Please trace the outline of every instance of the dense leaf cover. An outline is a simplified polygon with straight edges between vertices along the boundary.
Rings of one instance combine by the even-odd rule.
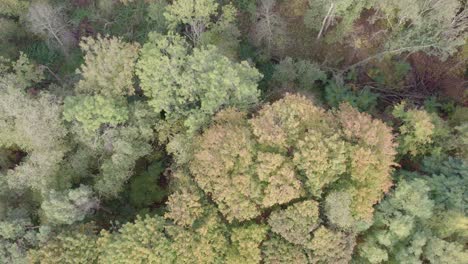
[[[468,258],[468,119],[466,82],[468,61],[468,7],[465,0],[125,0],[0,0],[0,264],[125,263],[217,263],[311,264],[360,263],[465,264]]]

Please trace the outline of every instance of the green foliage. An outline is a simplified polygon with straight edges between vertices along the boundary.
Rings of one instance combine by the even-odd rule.
[[[429,3],[423,0],[418,0],[409,2],[402,0],[387,0],[383,1],[379,1],[374,5],[381,10],[388,27],[392,30],[385,44],[387,50],[393,50],[410,47],[410,51],[426,50],[429,53],[438,55],[443,59],[456,52],[457,47],[464,45],[465,38],[459,33],[466,29],[463,20],[464,13],[459,11],[463,4],[457,0],[448,0],[444,1],[434,0]]]
[[[26,47],[25,52],[29,58],[30,58],[35,61],[44,65],[50,65],[57,61],[61,59],[63,59],[63,57],[60,53],[53,49],[50,49],[45,43],[41,41],[37,41],[32,43]]]
[[[314,201],[305,201],[303,202],[295,203],[283,210],[273,212],[270,216],[268,222],[273,232],[278,234],[288,241],[294,244],[305,245],[311,240],[310,232],[318,227],[320,223],[318,203]]]
[[[6,178],[9,187],[15,189],[24,189],[29,187],[40,192],[45,192],[52,187],[57,187],[62,184],[66,184],[67,179],[62,179],[56,175],[59,169],[59,165],[63,158],[67,149],[64,139],[66,132],[61,119],[61,108],[56,98],[46,93],[42,93],[34,98],[23,91],[28,87],[42,78],[42,73],[38,68],[31,64],[25,56],[21,55],[19,60],[11,66],[11,70],[5,65],[0,66],[0,76],[1,80],[0,87],[0,146],[5,148],[18,149],[29,154],[23,160],[20,165],[1,176]]]
[[[0,4],[0,14],[2,15],[16,17],[23,16],[24,14],[27,10],[29,5],[29,1],[17,0],[3,0]]]
[[[215,24],[213,24],[209,30],[203,32],[200,38],[200,46],[212,45],[216,46],[221,53],[227,57],[237,61],[238,57],[238,52],[240,43],[239,39],[241,34],[236,24],[236,20],[237,10],[230,4],[229,4],[222,7],[222,12],[219,18]]]
[[[151,1],[140,0],[129,2],[127,0],[128,4],[117,4],[116,1],[108,0],[100,0],[96,2],[99,9],[99,12],[96,19],[99,21],[103,18],[109,21],[117,21],[109,23],[108,22],[100,24],[100,31],[104,34],[108,34],[112,36],[118,36],[128,41],[138,41],[140,44],[146,41],[148,33],[152,31],[165,32],[166,30],[166,23],[163,17],[153,20],[155,14],[155,8],[164,8],[164,1]],[[164,10],[157,10],[158,16],[163,14]],[[162,5],[156,5],[158,2]]]
[[[325,201],[325,213],[327,217],[331,224],[337,227],[342,230],[349,230],[353,228],[355,224],[355,221],[351,213],[351,197],[349,193],[343,192],[333,192],[328,194]]]
[[[230,57],[237,57],[235,53],[238,46],[238,40],[240,33],[235,24],[236,13],[237,11],[232,4],[223,5],[218,15],[219,4],[213,0],[177,0],[167,7],[164,16],[167,20],[169,29],[175,31],[179,25],[187,25],[186,34],[195,45],[200,46],[209,44],[218,46],[219,50]],[[213,21],[214,16],[217,20]]]
[[[237,6],[239,10],[245,12],[252,14],[254,14],[256,10],[256,0],[237,0],[239,1],[235,1],[236,8]]]
[[[139,175],[132,177],[130,181],[130,203],[134,206],[138,208],[142,208],[147,207],[157,202],[161,202],[166,195],[166,191],[158,184],[160,179],[161,175],[165,169],[162,162],[155,162],[148,167],[147,171]]]
[[[28,228],[32,224],[32,220],[25,209],[20,209],[17,208],[8,210],[5,214],[0,216],[0,262],[5,263],[19,263],[17,264],[27,263],[26,248],[36,244],[36,234]]]
[[[189,227],[193,225],[195,221],[199,219],[203,215],[204,211],[199,194],[192,190],[185,188],[176,192],[169,196],[167,204],[168,211],[165,215],[165,218],[171,219],[177,224],[184,227]]]
[[[314,236],[311,241],[309,247],[312,251],[311,262],[314,263],[341,263],[345,264],[350,262],[355,244],[356,244],[355,239],[351,233],[351,235],[331,230],[322,226],[314,232]]]
[[[41,208],[46,218],[46,222],[50,224],[65,224],[69,225],[82,220],[93,210],[97,209],[99,205],[99,201],[94,197],[91,188],[87,186],[82,185],[78,188],[74,189],[69,189],[63,192],[58,192],[52,189],[41,205]]]
[[[265,263],[284,263],[303,264],[308,263],[308,259],[306,254],[301,248],[294,245],[282,239],[277,237],[273,237],[262,244],[262,253],[263,259]]]
[[[42,69],[36,65],[30,62],[28,57],[21,52],[18,60],[14,62],[8,60],[0,57],[0,75],[5,85],[16,86],[15,89],[23,91],[30,86],[35,83],[42,81],[44,77]],[[5,89],[8,90],[8,88]]]
[[[361,17],[363,10],[371,8],[374,2],[373,0],[337,0],[333,1],[315,0],[309,0],[309,7],[304,16],[304,25],[308,28],[318,32],[321,30],[323,31],[321,36],[326,34],[326,42],[340,42],[342,41],[353,32],[354,22]],[[326,32],[326,31],[333,26],[332,32]]]
[[[177,262],[184,263],[222,263],[229,245],[228,240],[225,234],[228,234],[228,230],[217,213],[213,206],[208,206],[206,210],[204,217],[200,219],[196,227],[192,229],[187,229],[177,226],[172,226],[167,228],[167,231],[173,239],[173,247],[177,255]]]
[[[438,238],[430,239],[425,249],[425,253],[427,256],[427,260],[431,263],[439,263],[443,264],[458,263],[462,263],[466,260],[468,256],[468,252],[464,248],[462,244],[448,242]]]
[[[308,28],[314,30],[318,32],[321,29],[323,21],[330,7],[331,6],[327,6],[327,5],[329,1],[323,0],[308,0],[309,9],[305,12],[304,17],[304,25]]]
[[[167,120],[172,122],[182,119],[189,132],[194,132],[209,121],[212,115],[226,105],[236,106],[244,109],[257,102],[258,92],[256,88],[256,83],[261,77],[260,73],[245,62],[235,63],[220,54],[216,48],[212,46],[205,48],[196,48],[189,52],[188,44],[181,37],[173,35],[165,36],[157,34],[151,34],[148,41],[142,49],[141,58],[137,65],[137,74],[141,81],[141,86],[146,95],[150,98],[149,103],[156,112],[164,112]]]
[[[440,118],[436,113],[429,113],[423,110],[417,109],[405,109],[405,102],[395,106],[392,115],[401,120],[402,124],[399,128],[400,133],[398,150],[400,155],[410,155],[414,157],[433,154],[434,155],[439,155],[447,151],[449,146],[444,144],[449,138],[450,130],[445,121]]]
[[[467,163],[468,129],[466,108],[445,99],[444,94],[457,94],[462,83],[466,51],[455,52],[465,40],[467,10],[465,0],[288,0],[95,0],[0,0],[0,53],[8,59],[0,58],[0,263],[328,263],[464,263],[468,256],[468,191],[468,167]],[[394,98],[407,97],[399,92],[420,81],[439,86],[441,93],[424,102],[426,110],[395,105],[392,117],[377,111],[390,106]],[[436,63],[451,56],[449,62],[442,62],[440,74],[421,75],[417,63]],[[311,96],[323,97],[331,109],[326,110],[302,96],[281,93],[296,89]],[[395,125],[394,130],[381,121],[359,111],[368,111]],[[399,171],[391,178],[395,166],[410,169],[414,172]],[[408,53],[413,71],[401,54]],[[418,106],[425,99],[412,94]],[[392,132],[399,134],[397,148]],[[426,58],[425,51],[438,58]],[[369,80],[378,87],[365,86]],[[397,153],[401,164],[393,162]],[[383,90],[381,99],[374,91]],[[149,212],[154,215],[135,217]]]
[[[165,32],[167,27],[167,22],[165,17],[164,14],[168,5],[167,1],[163,0],[159,1],[149,3],[147,10],[146,19],[151,23],[156,25],[156,29],[154,26],[152,30],[160,32]]]
[[[155,126],[158,120],[157,116],[145,103],[139,102],[135,102],[129,105],[129,117],[128,121],[125,125],[114,128],[108,128],[100,138],[103,150],[102,159],[100,166],[100,174],[96,178],[95,187],[98,192],[107,197],[116,197],[118,193],[122,190],[124,183],[131,177],[136,161],[145,156],[150,154],[152,150],[151,142],[155,136]]]
[[[163,264],[168,263],[173,263],[176,257],[174,250],[171,247],[171,243],[164,233],[164,219],[160,217],[148,217],[142,218],[138,216],[136,222],[125,224],[118,232],[110,233],[103,229],[97,242],[99,252],[98,263],[159,263]]]
[[[275,73],[273,77],[273,81],[278,84],[282,86],[288,86],[292,84],[297,85],[301,89],[309,89],[313,88],[316,81],[325,81],[327,78],[326,73],[320,69],[318,65],[305,60],[298,60],[296,61],[288,57],[283,59],[279,64],[275,66]]]
[[[349,86],[339,84],[331,80],[325,88],[325,97],[326,101],[330,106],[334,107],[338,107],[341,103],[346,102],[362,111],[372,111],[376,108],[378,98],[377,94],[373,93],[368,87],[364,87],[364,88],[357,91],[352,90]]]
[[[82,263],[95,263],[99,254],[96,242],[96,238],[92,235],[75,231],[73,232],[65,232],[58,235],[46,243],[36,250],[30,250],[28,253],[28,263],[37,263],[50,264],[63,263],[67,264]]]
[[[14,43],[19,43],[26,35],[26,33],[21,27],[19,23],[13,19],[3,18],[5,17],[0,17],[0,56],[8,58],[13,58],[17,55],[18,51],[18,46]],[[2,10],[1,6],[0,10]]]
[[[400,179],[396,189],[387,200],[378,205],[374,219],[374,223],[369,232],[364,238],[365,242],[359,245],[359,254],[362,258],[371,263],[394,262],[408,261],[412,263],[423,263],[427,261],[431,263],[462,263],[468,254],[462,245],[466,242],[467,233],[461,230],[466,229],[466,192],[462,186],[466,186],[466,164],[450,160],[438,165],[432,160],[426,160],[426,166],[432,164],[441,169],[432,173],[444,172],[444,174],[421,175],[402,172],[400,175],[409,179]]]
[[[398,90],[404,89],[405,78],[408,74],[411,69],[411,65],[404,61],[397,61],[390,57],[384,57],[382,60],[378,61],[376,67],[370,68],[367,72],[368,76],[379,84],[391,89]]]
[[[170,25],[171,28],[174,29],[180,24],[187,24],[191,26],[192,30],[196,30],[200,27],[206,27],[210,22],[211,16],[215,14],[219,5],[213,0],[176,0],[173,4],[168,7],[165,16]]]
[[[226,256],[226,263],[233,263],[231,264],[244,263],[249,264],[260,263],[261,259],[261,251],[259,246],[261,242],[265,239],[267,230],[265,226],[253,225],[254,224],[232,229],[231,237],[232,245]]]
[[[78,82],[76,89],[77,93],[89,95],[114,96],[132,95],[134,93],[133,80],[134,67],[138,54],[139,44],[129,44],[124,42],[119,38],[102,37],[98,35],[96,39],[90,37],[84,38],[80,44],[81,49],[85,54],[84,63],[77,72],[82,75],[83,79]]]
[[[70,122],[75,121],[79,122],[83,128],[85,133],[92,133],[99,129],[103,124],[107,124],[113,126],[123,123],[127,120],[129,115],[126,100],[123,98],[116,98],[114,99],[99,95],[95,96],[85,96],[82,95],[78,96],[65,97],[63,116],[64,114],[64,119]]]

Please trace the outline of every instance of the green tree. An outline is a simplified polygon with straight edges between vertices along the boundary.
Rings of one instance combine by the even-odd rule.
[[[171,219],[177,224],[184,227],[189,227],[193,225],[195,221],[202,217],[204,210],[200,195],[196,191],[185,188],[176,192],[169,196],[167,203],[167,207],[168,211],[164,216],[169,219]]]
[[[188,32],[191,39],[194,43],[198,43],[201,36],[205,29],[211,26],[211,17],[217,13],[218,5],[217,1],[211,0],[176,0],[171,5],[167,7],[166,12],[164,15],[166,19],[169,23],[169,28],[173,30],[180,24],[187,24],[190,28],[189,32]]]
[[[265,239],[267,229],[265,226],[261,226],[253,224],[233,229],[231,236],[232,245],[230,249],[227,254],[226,263],[260,263],[261,259],[261,251],[259,246],[261,242]]]
[[[28,211],[24,208],[10,208],[12,207],[6,209],[0,217],[0,262],[5,263],[13,263],[24,264],[28,263],[26,251],[28,247],[35,246],[37,237],[34,231],[29,228],[33,223]],[[6,198],[6,197],[2,195],[2,200]]]
[[[436,113],[429,113],[422,109],[410,109],[406,110],[406,103],[402,103],[395,106],[392,114],[403,122],[399,128],[400,133],[398,150],[401,155],[408,155],[415,157],[433,154],[440,155],[448,151],[448,145],[443,143],[449,140],[450,130],[446,122],[439,117]]]
[[[359,244],[358,252],[364,263],[400,262],[423,263],[427,262],[434,263],[463,263],[468,253],[462,245],[466,243],[467,233],[462,230],[466,230],[466,205],[467,195],[462,186],[466,186],[466,176],[467,170],[466,163],[451,159],[442,163],[427,159],[425,163],[425,170],[433,174],[425,175],[420,175],[416,173],[408,173],[403,171],[399,173],[400,178],[397,187],[390,197],[377,206],[374,222],[371,228],[364,238],[364,243]]]
[[[294,60],[290,57],[286,57],[285,59],[281,60],[279,64],[275,66],[275,73],[273,77],[272,81],[276,84],[287,87],[298,87],[301,89],[307,89],[311,90],[313,88],[316,81],[325,81],[327,78],[326,73],[320,69],[320,67],[316,64],[306,60]]]
[[[67,191],[59,192],[52,189],[41,205],[41,208],[46,218],[46,222],[50,224],[67,224],[69,225],[82,220],[94,210],[98,209],[99,205],[99,202],[90,187],[82,185],[78,188],[65,190]]]
[[[138,56],[139,46],[137,43],[127,43],[116,37],[101,37],[99,34],[96,38],[88,37],[83,39],[80,43],[81,50],[85,53],[84,59],[84,63],[77,72],[83,77],[78,83],[76,87],[76,92],[80,94],[91,95],[99,95],[107,97],[116,97],[134,94],[133,80],[135,63]]]
[[[85,133],[92,133],[96,131],[104,124],[111,126],[116,126],[127,121],[129,113],[126,100],[123,98],[117,98],[115,99],[102,96],[71,96],[65,98],[63,115],[65,120],[70,122],[75,121],[79,123],[82,126]]]
[[[152,150],[151,142],[155,139],[155,127],[158,121],[157,115],[143,102],[136,102],[129,105],[129,117],[128,122],[124,125],[114,128],[107,129],[103,134],[98,136],[100,143],[102,162],[99,167],[100,174],[96,177],[95,188],[99,194],[109,197],[116,197],[132,174],[137,160],[150,154]]]
[[[148,207],[154,203],[161,202],[168,192],[162,188],[158,183],[162,173],[164,172],[164,167],[161,161],[152,164],[148,167],[147,171],[139,175],[134,176],[130,180],[130,203],[138,208],[143,208]]]
[[[190,50],[187,43],[180,37],[175,35],[164,36],[154,33],[149,35],[149,41],[143,46],[140,59],[137,64],[137,74],[140,79],[143,92],[150,98],[149,103],[157,113],[164,112],[167,120],[171,121],[182,120],[189,132],[194,132],[209,121],[211,116],[225,106],[235,106],[243,109],[257,102],[258,98],[257,83],[261,76],[258,71],[250,66],[246,62],[235,63],[220,54],[216,48],[212,46]]]
[[[40,248],[28,251],[28,263],[36,263],[51,264],[64,263],[68,264],[81,263],[96,263],[97,261],[99,251],[97,245],[96,236],[89,231],[87,232],[82,232],[74,230],[63,232],[44,243]]]
[[[22,189],[31,188],[43,193],[53,186],[60,187],[67,184],[67,179],[56,176],[67,149],[65,139],[66,131],[61,118],[61,107],[57,102],[57,98],[45,92],[34,97],[26,93],[25,89],[42,79],[42,71],[28,61],[25,56],[21,55],[18,61],[10,66],[5,64],[0,66],[0,147],[22,151],[28,154],[14,170],[9,170],[5,176],[9,187],[15,189]]]
[[[381,10],[388,27],[392,30],[385,48],[388,50],[399,50],[414,52],[420,50],[424,50],[429,53],[439,55],[443,58],[447,58],[447,55],[454,54],[459,46],[463,46],[465,39],[461,33],[467,26],[462,22],[467,13],[458,11],[467,3],[456,0],[433,0],[429,1],[419,0],[408,2],[401,0],[394,1],[386,0],[376,2],[375,7]]]
[[[345,264],[350,262],[355,244],[356,244],[355,239],[351,233],[351,235],[331,230],[322,226],[318,230],[314,232],[314,236],[311,241],[309,247],[312,251],[311,258],[311,263],[341,263]]]
[[[121,227],[118,232],[110,233],[104,229],[97,241],[97,245],[99,252],[98,262],[101,263],[152,263],[174,263],[176,256],[174,251],[171,247],[171,242],[164,232],[164,219],[160,217],[148,217],[142,218],[138,216],[134,223],[128,223]]]
[[[355,221],[351,213],[351,195],[346,192],[341,192],[335,191],[327,195],[325,202],[325,213],[329,222],[334,226],[340,229],[344,230],[348,230],[352,229],[355,225]]]
[[[5,0],[0,3],[0,14],[8,16],[13,16],[18,17],[24,15],[24,13],[28,11],[27,10],[29,5],[28,1],[18,0]]]
[[[307,255],[303,249],[288,242],[283,239],[277,237],[273,237],[262,244],[262,256],[265,263],[283,263],[304,264],[309,263]]]
[[[273,232],[279,234],[288,241],[294,244],[307,245],[311,238],[310,235],[311,231],[317,228],[320,224],[318,203],[314,201],[305,201],[303,202],[295,203],[283,210],[276,211],[271,214],[268,220],[268,222],[271,227]]]

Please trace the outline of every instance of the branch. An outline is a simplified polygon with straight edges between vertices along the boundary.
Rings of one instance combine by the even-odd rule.
[[[377,59],[389,54],[398,54],[402,53],[406,51],[415,51],[424,49],[432,47],[435,47],[435,44],[427,44],[429,45],[424,45],[408,47],[405,47],[393,50],[387,51],[382,52],[367,58],[352,65],[351,65],[343,70],[342,72],[345,72],[355,68],[366,64],[375,59]]]
[[[328,25],[328,22],[327,22],[331,14],[333,9],[334,9],[334,3],[331,3],[330,7],[322,23],[322,26],[317,37],[317,40],[320,39],[324,31],[328,26],[325,25]]]
[[[44,69],[48,70],[49,73],[63,85],[63,83],[62,79],[55,74],[48,66],[44,65],[40,65],[38,66]]]

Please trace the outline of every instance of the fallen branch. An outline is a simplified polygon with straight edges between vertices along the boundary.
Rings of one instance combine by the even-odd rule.
[[[322,23],[322,26],[317,37],[317,40],[320,39],[324,31],[328,28],[329,22],[328,22],[332,12],[334,8],[334,3],[331,3],[331,5]]]

